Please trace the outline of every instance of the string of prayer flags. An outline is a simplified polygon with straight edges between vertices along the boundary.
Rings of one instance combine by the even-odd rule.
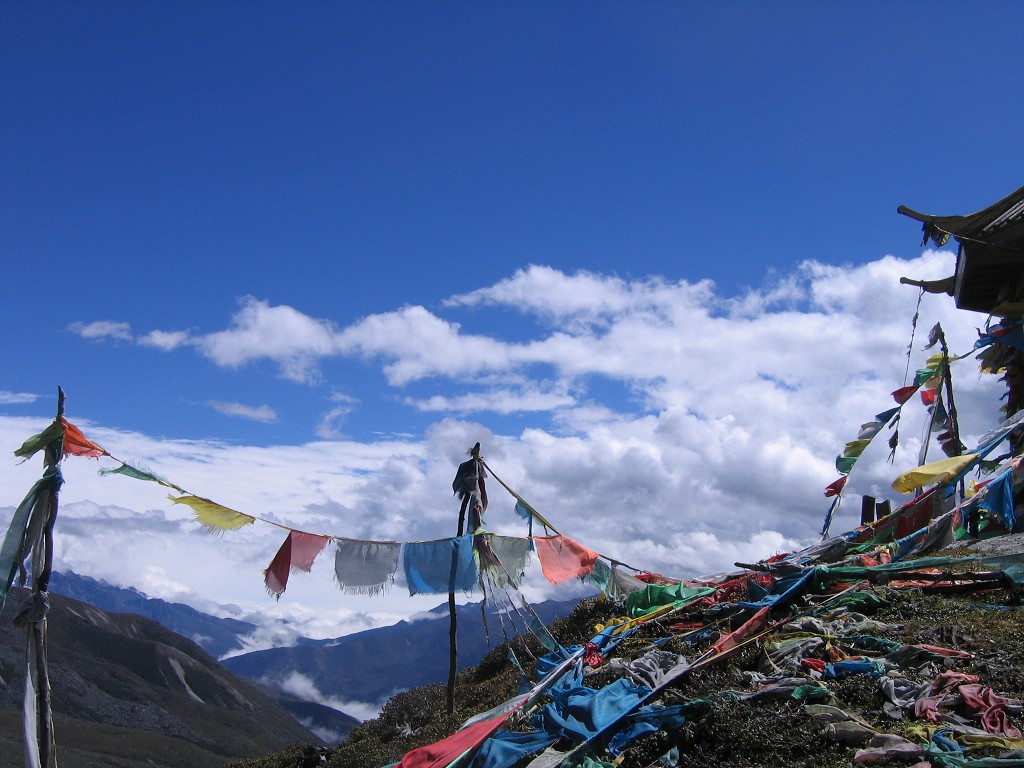
[[[361,541],[299,531],[282,525],[289,533],[263,575],[268,592],[278,598],[285,592],[291,569],[309,571],[317,557],[332,540],[335,544],[335,575],[340,589],[349,594],[380,594],[393,582],[400,562],[411,594],[443,594],[459,589],[469,593],[477,587],[482,570],[498,585],[518,587],[525,575],[531,549],[536,548],[546,579],[557,584],[573,578],[584,578],[592,572],[600,554],[558,533],[555,528],[523,499],[498,479],[516,499],[516,512],[530,521],[530,536],[522,538],[486,534],[425,542],[385,542]],[[188,492],[143,466],[125,463],[86,437],[78,428],[61,418],[49,425],[45,431],[27,440],[15,453],[24,459],[58,439],[67,439],[67,454],[92,457],[107,456],[119,463],[114,469],[100,468],[100,475],[116,474],[156,483],[176,491],[179,495],[167,495],[170,502],[191,507],[197,522],[209,532],[236,530],[261,519]],[[452,489],[466,497],[478,494],[481,508],[486,505],[484,482],[486,464],[477,456],[461,465]],[[625,592],[635,579],[612,569],[611,577],[603,572],[604,589]],[[537,538],[532,537],[532,519],[536,519],[557,535]]]
[[[876,415],[872,421],[862,424],[858,435],[858,439],[871,439],[900,412],[900,408],[896,407],[888,410]]]
[[[296,569],[309,573],[317,556],[323,551],[330,539],[329,537],[294,530],[290,530],[288,534],[271,563],[263,573],[267,592],[279,600],[286,588],[290,571]]]
[[[532,540],[545,577],[552,584],[559,584],[574,578],[583,578],[591,572],[598,557],[598,553],[563,535],[536,537]]]
[[[847,443],[842,454],[836,457],[835,465],[840,477],[828,485],[824,492],[826,498],[834,498],[824,519],[821,534],[823,540],[827,535],[834,515],[841,501],[842,495],[850,473],[861,455],[874,438],[887,424],[896,425],[900,416],[902,405],[916,391],[916,387],[911,387],[909,393],[896,398],[900,405],[876,415],[873,420],[862,424],[855,440]],[[898,429],[890,439],[889,446],[893,456],[898,442]],[[896,391],[894,398],[901,390]]]
[[[110,455],[107,451],[97,444],[85,437],[79,428],[62,417],[58,417],[41,432],[27,439],[19,448],[14,451],[14,455],[24,460],[28,459],[51,443],[58,439],[63,439],[62,454],[96,458]]]
[[[335,538],[335,573],[337,581],[344,594],[373,595],[383,594],[394,580],[394,575],[398,567],[401,544],[397,542],[376,542]]]
[[[838,473],[843,477],[826,486],[825,497],[839,496],[845,485],[845,476],[849,475],[858,459],[876,435],[900,414],[900,406],[875,415],[874,419],[861,425],[857,439],[846,443],[844,450],[836,459],[835,465]]]
[[[183,504],[190,507],[194,511],[197,521],[209,532],[214,532],[237,529],[255,522],[254,517],[221,505],[207,499],[190,494],[177,497],[168,495],[169,499],[176,504]]]

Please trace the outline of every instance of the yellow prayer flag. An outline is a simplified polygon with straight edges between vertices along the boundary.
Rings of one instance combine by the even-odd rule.
[[[870,437],[867,439],[860,439],[848,442],[845,447],[842,456],[849,458],[855,458],[860,456],[871,441]]]
[[[893,481],[892,488],[898,492],[905,493],[953,478],[976,460],[981,454],[974,453],[944,459],[926,464],[902,474]]]
[[[167,496],[173,503],[187,505],[195,512],[197,521],[206,528],[212,530],[233,530],[253,523],[255,518],[251,516],[231,509],[204,498],[192,495],[179,496],[181,497]]]

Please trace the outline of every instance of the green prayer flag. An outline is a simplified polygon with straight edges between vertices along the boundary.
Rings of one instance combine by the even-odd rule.
[[[32,457],[37,451],[41,450],[54,441],[63,437],[64,433],[64,429],[59,420],[55,420],[45,429],[40,433],[29,438],[23,443],[21,447],[14,451],[14,455],[26,460]]]

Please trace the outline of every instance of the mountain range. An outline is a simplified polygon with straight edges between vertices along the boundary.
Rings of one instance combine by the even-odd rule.
[[[444,682],[448,674],[448,605],[441,605],[419,617],[333,639],[301,639],[297,645],[222,657],[245,646],[243,639],[257,627],[249,622],[211,616],[184,604],[149,597],[135,589],[119,587],[71,572],[52,574],[50,592],[65,595],[108,611],[144,615],[198,644],[231,671],[250,680],[309,729],[327,741],[341,741],[358,721],[342,711],[348,703],[363,711],[374,711],[393,693],[426,684]],[[460,605],[457,611],[459,669],[476,665],[513,622],[488,608],[485,628],[479,603]],[[569,613],[579,600],[542,602],[532,607],[544,625]]]
[[[186,766],[219,766],[235,758],[261,754],[299,742],[314,743],[318,739],[253,684],[230,673],[198,645],[143,616],[108,612],[87,604],[50,593],[48,617],[48,657],[59,764],[84,767]],[[0,765],[18,765],[23,752],[20,723],[25,669],[25,632],[10,622],[24,590],[11,590],[0,624]]]

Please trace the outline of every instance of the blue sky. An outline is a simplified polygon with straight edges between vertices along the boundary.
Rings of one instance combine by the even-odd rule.
[[[930,213],[959,214],[981,209],[1024,184],[1012,150],[1023,109],[1006,79],[1018,66],[1024,7],[1011,3],[370,3],[91,3],[7,4],[0,33],[0,248],[3,252],[0,435],[8,451],[52,416],[57,385],[68,393],[68,414],[120,458],[144,460],[196,494],[343,535],[422,538],[446,535],[453,513],[448,484],[463,451],[478,440],[521,490],[569,522],[566,532],[683,575],[812,539],[824,510],[820,487],[834,479],[833,456],[901,383],[916,291],[898,285],[898,276],[941,277],[952,271],[953,253],[922,250],[918,224],[894,212],[899,203]],[[257,605],[274,537],[245,539],[219,590],[201,586],[182,546],[164,562],[110,566],[99,531],[69,530],[66,565],[204,605]],[[69,517],[110,519],[144,534],[148,514],[189,537],[179,513],[157,494],[118,478],[95,479],[93,467],[64,488]],[[977,413],[976,433],[996,418],[998,391],[971,371],[965,378],[965,413]],[[926,297],[923,323],[940,320],[964,347],[984,319],[956,313],[938,297]],[[1,507],[17,505],[37,466],[3,472]],[[850,489],[882,493],[895,470],[879,458]],[[277,609],[323,614],[327,591]],[[254,563],[254,591],[229,581],[242,561]],[[618,530],[625,509],[634,528]]]

